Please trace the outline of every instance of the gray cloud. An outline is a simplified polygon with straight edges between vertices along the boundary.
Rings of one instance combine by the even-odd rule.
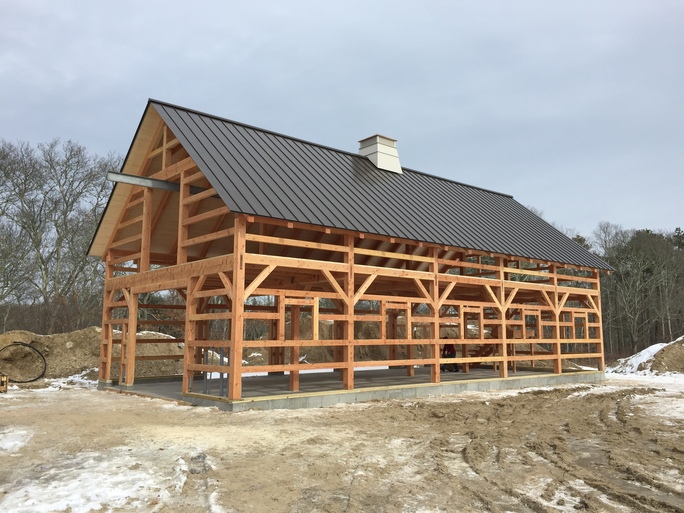
[[[205,2],[194,4],[172,0],[164,2],[1,2],[0,7],[4,27],[0,37],[0,139],[39,142],[58,137],[75,140],[99,153],[127,151],[148,96],[354,152],[359,139],[377,132],[396,138],[403,166],[515,195],[520,202],[544,211],[547,219],[588,235],[601,219],[636,228],[669,229],[684,225],[680,198],[684,185],[684,102],[681,95],[684,78],[684,5],[680,2],[475,2],[252,2]]]

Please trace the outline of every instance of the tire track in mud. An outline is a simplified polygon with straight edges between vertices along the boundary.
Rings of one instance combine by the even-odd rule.
[[[672,443],[672,427],[659,434],[659,423],[632,404],[632,397],[652,394],[654,389],[642,388],[596,393],[593,386],[567,389],[537,390],[510,397],[485,401],[463,401],[455,403],[423,402],[391,405],[384,408],[402,436],[423,432],[429,433],[430,443],[413,464],[428,466],[432,464],[435,471],[431,476],[435,488],[451,489],[467,504],[481,504],[484,511],[524,511],[541,512],[565,510],[602,511],[684,512],[684,486],[672,485],[665,476],[684,474],[684,456]],[[378,411],[374,410],[370,415],[377,421]]]

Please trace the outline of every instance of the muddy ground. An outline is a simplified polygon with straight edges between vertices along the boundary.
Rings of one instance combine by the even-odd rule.
[[[83,388],[12,389],[0,398],[0,511],[27,512],[45,511],[274,512],[540,512],[563,511],[610,512],[684,512],[684,380],[668,377],[620,379],[616,376],[603,384],[510,392],[469,393],[414,401],[386,401],[309,410],[229,413]]]

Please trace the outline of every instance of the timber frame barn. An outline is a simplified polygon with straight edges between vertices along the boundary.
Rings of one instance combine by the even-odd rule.
[[[355,389],[355,374],[368,367],[403,368],[410,380],[418,368],[429,367],[430,383],[441,383],[440,365],[458,363],[463,373],[486,368],[495,378],[506,378],[525,367],[560,375],[572,359],[604,371],[599,274],[610,267],[507,195],[489,191],[401,167],[395,141],[381,135],[362,140],[359,154],[341,151],[150,99],[120,173],[110,176],[116,183],[88,252],[103,259],[106,266],[99,384],[134,385],[136,361],[153,358],[181,359],[178,355],[140,356],[135,347],[144,342],[135,335],[146,322],[145,308],[173,308],[184,331],[184,341],[182,395],[229,402],[242,400],[247,373],[288,376],[286,394],[298,391],[302,371],[335,370],[340,391]],[[165,305],[142,304],[141,294],[175,290],[185,304]],[[241,355],[264,347],[269,356],[266,364],[248,366]],[[308,347],[326,348],[330,357],[313,363],[301,359]],[[251,322],[269,326],[258,341],[245,336]],[[455,344],[457,356],[442,358],[440,344]],[[360,326],[372,326],[373,338],[359,336]],[[374,350],[375,358],[359,358],[362,348]],[[311,326],[305,334],[300,325],[306,320]]]

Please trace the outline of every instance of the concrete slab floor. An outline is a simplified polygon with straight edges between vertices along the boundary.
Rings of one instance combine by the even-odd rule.
[[[595,382],[604,380],[604,373],[599,371],[568,371],[558,375],[552,373],[527,370],[509,374],[509,378],[501,379],[496,371],[489,368],[476,368],[467,373],[442,372],[440,384],[430,383],[430,367],[416,367],[414,376],[408,376],[406,368],[356,370],[354,376],[354,390],[344,390],[338,372],[300,373],[300,391],[289,391],[289,374],[243,377],[243,398],[239,401],[227,401],[226,396],[227,381],[216,379],[205,380],[196,379],[190,395],[182,395],[180,380],[172,378],[148,380],[140,379],[131,387],[101,383],[99,388],[107,390],[165,399],[201,406],[215,406],[222,410],[235,411],[250,409],[306,408],[381,399],[423,397],[477,390],[520,388],[534,386],[548,386],[566,383]]]

